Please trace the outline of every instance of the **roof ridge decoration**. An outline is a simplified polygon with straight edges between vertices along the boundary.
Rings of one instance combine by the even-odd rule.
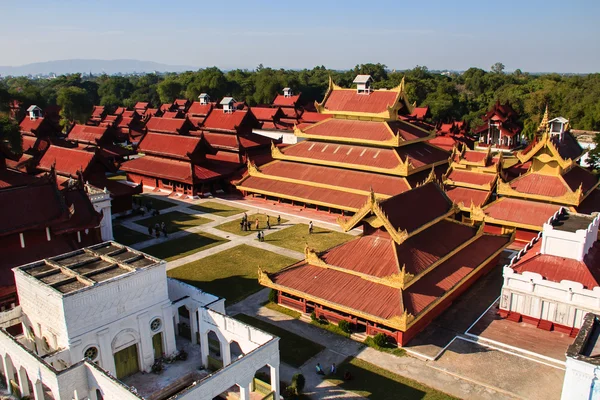
[[[517,159],[523,164],[529,161],[538,154],[540,150],[544,148],[548,149],[552,155],[552,159],[557,161],[562,170],[566,172],[573,167],[574,163],[573,159],[565,159],[561,157],[559,152],[554,144],[551,140],[551,137],[548,131],[545,131],[542,135],[540,140],[525,154],[521,151],[517,152],[516,155]],[[549,159],[545,159],[547,160],[542,162],[546,163],[550,161]]]

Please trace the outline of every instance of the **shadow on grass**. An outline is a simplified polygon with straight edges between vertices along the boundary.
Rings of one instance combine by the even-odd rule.
[[[175,239],[150,246],[141,250],[156,257],[170,261],[187,256],[220,244],[228,242],[228,240],[205,233],[200,234],[191,234]]]
[[[257,278],[249,278],[244,276],[238,275],[215,279],[211,281],[206,281],[194,279],[192,271],[177,271],[183,267],[180,267],[168,272],[169,277],[175,278],[198,288],[203,291],[226,299],[226,307],[230,306],[263,289],[259,283]]]
[[[198,217],[178,211],[172,211],[164,214],[135,221],[136,224],[147,227],[152,226],[153,228],[155,224],[165,222],[168,233],[173,233],[180,230],[210,222],[212,220],[201,217]]]

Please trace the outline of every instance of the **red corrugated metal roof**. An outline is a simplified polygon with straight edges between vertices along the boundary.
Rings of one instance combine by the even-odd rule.
[[[393,149],[380,148],[352,145],[329,143],[317,142],[308,140],[285,148],[281,151],[286,155],[307,158],[332,162],[336,162],[381,168],[390,169],[398,167],[401,164]]]
[[[204,116],[208,115],[211,111],[213,107],[213,105],[209,103],[204,105],[199,102],[195,101],[190,107],[187,112],[188,115],[197,116]]]
[[[93,106],[93,108],[91,116],[94,117],[98,118],[101,117],[105,110],[105,107],[103,106]]]
[[[447,196],[451,199],[453,203],[458,204],[462,203],[464,207],[470,207],[472,203],[475,207],[481,207],[487,200],[490,196],[490,192],[488,191],[474,189],[470,188],[458,187],[447,187],[446,192]]]
[[[562,207],[558,205],[519,199],[503,197],[491,203],[484,208],[484,213],[488,216],[498,220],[529,225],[541,228],[545,222]]]
[[[227,113],[220,109],[215,109],[204,119],[203,128],[207,130],[228,131],[235,132],[242,123],[248,112],[247,110],[237,110],[231,113]]]
[[[160,117],[165,118],[178,118],[180,119],[184,117],[184,114],[180,112],[182,111],[177,110],[179,111],[174,111],[172,112],[170,111],[164,112],[164,114]]]
[[[180,182],[194,184],[192,173],[192,165],[190,162],[151,156],[144,156],[133,160],[127,161],[122,164],[120,169],[124,171],[161,179],[168,179]],[[150,182],[150,185],[154,185],[154,182]]]
[[[576,191],[581,185],[584,195],[598,183],[599,178],[595,175],[589,171],[579,166],[575,166],[562,176],[562,177],[572,191]]]
[[[305,129],[305,132],[310,135],[324,136],[331,138],[343,138],[364,140],[377,141],[383,141],[390,140],[394,137],[392,131],[386,122],[363,121],[331,118],[319,123],[311,126]]]
[[[206,157],[207,160],[211,160],[217,162],[221,161],[227,163],[233,163],[237,165],[241,164],[240,163],[240,155],[238,152],[218,151],[217,152],[217,153],[213,155],[211,154],[207,154]]]
[[[528,173],[510,182],[511,188],[521,193],[539,195],[553,197],[558,197],[568,193],[568,188],[560,177],[534,173]]]
[[[172,158],[177,158],[185,160],[190,160],[189,154],[194,154],[196,151],[201,141],[201,138],[197,137],[175,135],[168,135],[157,133],[148,132],[140,142],[138,147],[140,151],[145,153]]]
[[[238,150],[239,148],[238,139],[237,135],[233,134],[221,133],[217,133],[205,132],[204,137],[210,145],[216,148],[222,148]]]
[[[72,128],[67,137],[70,140],[83,143],[96,144],[100,141],[104,139],[108,131],[107,127],[93,126],[77,124]]]
[[[38,168],[45,171],[49,171],[55,163],[56,174],[77,178],[77,171],[81,170],[83,173],[87,169],[92,162],[96,153],[81,150],[62,147],[51,145],[40,160]]]
[[[459,170],[453,168],[447,178],[455,182],[466,183],[472,184],[479,185],[491,184],[494,180],[496,178],[496,174],[486,173],[481,173]]]
[[[246,149],[249,149],[259,147],[266,147],[271,145],[273,139],[256,134],[248,134],[250,135],[241,136],[239,137],[241,146]]]
[[[0,168],[0,189],[18,186],[25,186],[37,182],[38,178],[34,176],[22,173],[5,168]]]
[[[585,256],[583,261],[545,254],[540,254],[542,241],[540,240],[530,249],[525,253],[517,263],[513,264],[512,268],[516,273],[531,272],[540,274],[544,279],[555,282],[560,282],[563,280],[567,280],[580,283],[587,289],[592,289],[600,285],[600,242],[596,241],[593,246]]]
[[[180,134],[185,130],[186,124],[190,123],[186,119],[176,118],[166,118],[152,117],[146,124],[146,128],[148,131],[169,133]]]
[[[40,118],[32,119],[28,116],[26,116],[21,122],[20,124],[20,128],[21,132],[27,132],[35,135],[37,130],[38,130],[44,121],[44,118]]]
[[[304,111],[301,116],[300,121],[303,123],[314,123],[327,119],[331,118],[331,115],[323,114],[321,114],[317,112],[308,111]]]
[[[299,99],[300,95],[300,94],[287,97],[281,94],[277,94],[276,98],[274,99],[272,104],[278,106],[286,107],[290,107],[295,106]]]
[[[282,198],[303,201],[310,204],[316,204],[318,203],[337,206],[354,210],[358,210],[366,201],[366,196],[333,189],[322,188],[301,184],[278,181],[252,176],[238,186],[240,190],[247,190],[262,193],[266,192],[275,193]]]
[[[326,184],[336,186],[343,188],[349,188],[367,191],[373,190],[376,193],[392,196],[407,191],[410,187],[404,178],[395,176],[358,171],[315,165],[313,165],[277,160],[260,168],[261,172],[266,175],[300,180],[315,183]]]
[[[411,115],[413,117],[419,119],[424,119],[427,114],[429,110],[429,107],[427,106],[423,107],[414,107],[412,112]]]
[[[454,137],[450,136],[441,136],[441,135],[433,138],[427,141],[429,143],[435,146],[442,148],[442,149],[447,151],[451,151],[453,147],[455,147],[456,144],[461,142],[461,141]]]
[[[465,150],[463,154],[459,157],[467,161],[472,162],[482,162],[486,160],[488,156],[488,153],[486,152],[471,150]]]
[[[252,112],[258,120],[272,120],[280,109],[279,108],[259,107],[252,107],[251,110]]]
[[[389,235],[366,235],[337,246],[330,249],[319,256],[328,264],[353,271],[381,278],[399,273],[402,264],[398,265],[398,260],[394,251],[394,242]]]
[[[137,102],[134,107],[134,109],[147,109],[149,107],[149,103],[147,102]]]
[[[409,141],[424,138],[430,135],[430,133],[406,121],[399,120],[397,121],[393,121],[388,123],[390,127],[395,133],[399,134],[401,138],[405,141]]]
[[[410,162],[414,168],[419,168],[439,162],[446,161],[449,157],[449,153],[445,151],[429,145],[423,142],[419,142],[410,145],[398,147],[396,151],[404,161],[408,157]]]
[[[388,107],[394,106],[398,93],[393,91],[380,90],[376,90],[368,94],[358,94],[356,90],[350,89],[339,89],[331,91],[324,105],[327,110],[334,111],[344,111],[370,113],[379,113],[387,111]]]

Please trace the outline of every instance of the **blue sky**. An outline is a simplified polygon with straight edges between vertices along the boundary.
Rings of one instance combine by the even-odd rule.
[[[600,11],[600,0],[543,1],[533,0],[478,0],[414,1],[397,0],[329,2],[325,0],[277,1],[247,0],[145,1],[129,0],[29,1],[23,2],[0,0],[0,65],[19,65],[34,62],[75,58],[115,59],[128,58],[199,67],[216,65],[221,68],[253,68],[261,63],[267,66],[289,68],[311,68],[317,64],[338,69],[350,68],[359,63],[382,62],[392,69],[403,69],[421,65],[434,69],[465,69],[471,66],[487,69],[497,61],[503,62],[508,70],[571,72],[600,72],[600,25],[596,22]]]

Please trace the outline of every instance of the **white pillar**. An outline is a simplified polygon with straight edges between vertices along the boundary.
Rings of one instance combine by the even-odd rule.
[[[240,400],[250,400],[250,397],[249,384],[239,384],[240,392]]]
[[[204,368],[208,368],[209,343],[208,338],[208,332],[203,332],[205,333],[201,333],[200,338],[202,364]]]
[[[154,362],[154,352],[152,342],[152,333],[150,327],[150,323],[149,316],[148,312],[143,312],[137,316],[138,330],[140,336],[139,351],[141,355],[141,359],[143,360],[143,365],[140,366],[143,371],[150,372],[151,369]]]
[[[230,343],[225,340],[221,340],[221,338],[219,338],[219,339],[221,346],[221,354],[223,363],[223,367],[225,367],[231,364],[231,356]]]
[[[91,388],[88,394],[89,400],[98,400],[97,393],[95,388]]]
[[[280,398],[280,387],[279,368],[279,364],[275,365],[277,366],[273,366],[269,365],[270,369],[271,389],[274,393],[274,396],[275,400],[279,400]]]
[[[4,365],[5,377],[6,379],[7,387],[9,394],[10,394],[14,393],[12,391],[11,380],[14,376],[14,368],[7,354],[7,355],[4,356],[4,361],[3,359]]]
[[[164,352],[168,355],[172,355],[177,351],[175,335],[175,328],[173,322],[173,308],[171,304],[167,303],[162,306],[163,332],[164,337],[163,338],[165,346]]]
[[[100,349],[100,353],[101,367],[108,371],[113,375],[116,376],[116,369],[112,350],[112,346],[110,338],[108,334],[110,330],[107,328],[97,332],[97,338]]]
[[[26,370],[22,367],[21,367],[18,372],[19,384],[20,391],[22,397],[31,395],[29,384],[29,382]]]
[[[34,385],[34,399],[37,400],[43,400],[45,399],[43,387],[42,382],[39,380],[37,380]]]
[[[194,310],[190,310],[190,320],[191,338],[191,342],[194,344],[198,343],[197,342],[197,338],[196,340],[198,329],[198,309],[192,309]]]

